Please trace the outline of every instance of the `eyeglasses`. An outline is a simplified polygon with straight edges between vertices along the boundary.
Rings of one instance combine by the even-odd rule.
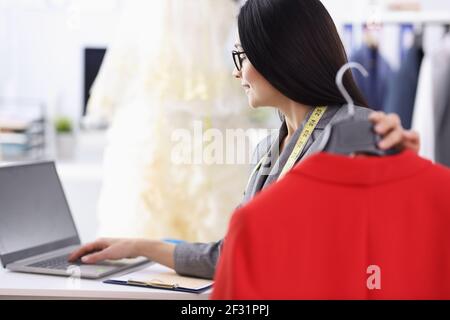
[[[241,71],[242,67],[242,63],[245,58],[244,58],[240,56],[245,55],[245,52],[241,51],[239,51],[233,50],[232,53],[233,60],[237,70],[240,71]]]

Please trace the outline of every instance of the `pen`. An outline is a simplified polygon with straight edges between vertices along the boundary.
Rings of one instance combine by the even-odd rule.
[[[138,281],[130,279],[130,280],[127,281],[127,284],[137,285],[144,286],[151,286],[160,288],[175,289],[180,285],[176,284],[168,284],[158,281],[149,281],[151,282]]]

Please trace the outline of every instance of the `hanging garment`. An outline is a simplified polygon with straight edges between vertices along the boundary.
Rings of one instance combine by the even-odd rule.
[[[252,163],[255,163],[254,174],[251,174],[241,204],[243,205],[252,199],[258,193],[276,181],[280,175],[290,156],[293,152],[300,137],[312,114],[311,110],[307,116],[286,145],[281,153],[278,155],[277,147],[287,135],[287,129],[285,121],[278,131],[262,140],[257,146],[255,150]],[[177,273],[188,276],[192,276],[206,278],[213,278],[216,269],[216,265],[222,246],[223,240],[212,243],[191,243],[187,242],[178,244],[175,248],[174,257],[175,269]],[[337,122],[348,117],[349,108],[346,104],[345,106],[328,106],[326,112],[318,122],[303,150],[297,157],[297,161],[304,159],[319,151],[324,138],[324,130],[327,125],[332,122]],[[366,120],[371,111],[367,108],[356,106],[354,117],[358,120]],[[263,160],[260,168],[256,164]]]
[[[365,77],[361,74],[357,72],[353,74],[358,86],[366,98],[370,107],[375,110],[385,110],[385,100],[389,89],[388,82],[392,73],[390,66],[380,53],[378,49],[370,47],[364,45],[364,46],[354,53],[350,60],[359,63],[365,67],[369,74],[369,76]]]
[[[421,146],[419,152],[421,156],[434,161],[435,159],[435,117],[433,89],[432,63],[432,59],[430,55],[425,55],[421,66],[415,101],[412,123],[412,129],[418,132],[421,140]]]
[[[450,188],[450,170],[419,157],[409,150],[400,154],[381,158],[364,156],[350,157],[321,153],[314,155],[303,161],[281,180],[258,195],[249,203],[235,212],[232,218],[219,261],[212,298],[221,299],[450,299],[450,252],[447,247],[450,240],[450,200],[447,193]]]
[[[260,119],[253,116],[239,83],[232,76],[233,63],[229,53],[234,43],[236,4],[229,0],[137,0],[124,4],[124,16],[118,26],[118,36],[108,50],[105,60],[94,86],[89,104],[89,115],[112,119],[104,159],[104,178],[98,206],[99,224],[99,236],[163,238],[167,237],[193,241],[211,241],[223,237],[230,214],[240,200],[246,181],[249,161],[207,161],[207,148],[215,141],[221,142],[228,130],[267,127],[268,118],[259,112]],[[246,150],[232,150],[244,154]]]
[[[441,44],[432,55],[432,73],[433,89],[434,109],[435,135],[435,161],[450,167],[450,83],[450,34],[446,34]]]
[[[406,130],[411,128],[413,112],[420,69],[424,54],[422,48],[416,44],[414,45],[407,51],[405,60],[401,65],[400,69],[393,77],[389,84],[390,88],[386,102],[386,106],[385,111],[388,113],[395,113],[399,115],[403,126]]]

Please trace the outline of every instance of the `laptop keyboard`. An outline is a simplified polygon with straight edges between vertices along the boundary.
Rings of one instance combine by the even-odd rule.
[[[42,261],[29,265],[31,267],[50,269],[63,270],[65,270],[71,266],[76,265],[80,265],[80,262],[68,262],[68,259],[69,255],[64,255],[62,256],[61,256]]]

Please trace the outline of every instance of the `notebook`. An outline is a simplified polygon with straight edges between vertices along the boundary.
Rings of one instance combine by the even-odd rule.
[[[212,280],[181,276],[171,269],[160,265],[153,265],[148,268],[121,276],[116,278],[110,278],[103,283],[112,284],[134,286],[140,287],[178,291],[192,293],[201,293],[211,288],[213,283]]]

